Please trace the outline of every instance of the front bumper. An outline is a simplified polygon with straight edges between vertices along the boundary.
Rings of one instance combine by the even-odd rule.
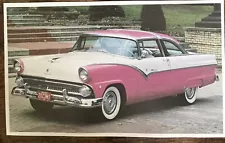
[[[82,107],[87,108],[91,108],[101,106],[102,100],[102,98],[93,98],[89,99],[81,97],[80,98],[72,96],[69,96],[66,92],[62,92],[62,94],[61,95],[57,94],[51,94],[51,100],[46,102],[50,102],[57,105],[70,106]],[[31,99],[40,100],[37,98],[38,92],[36,91],[32,91],[25,87],[24,88],[18,87],[14,87],[12,90],[11,94],[17,96],[22,96]]]
[[[219,81],[219,76],[217,75],[215,75],[214,79],[215,81]]]

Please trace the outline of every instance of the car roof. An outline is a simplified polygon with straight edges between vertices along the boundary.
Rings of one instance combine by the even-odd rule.
[[[146,39],[166,39],[171,40],[177,43],[179,42],[174,38],[168,35],[160,33],[146,31],[138,30],[122,29],[108,29],[106,30],[97,30],[91,31],[84,33],[84,34],[100,36],[115,37],[129,39],[135,40]]]

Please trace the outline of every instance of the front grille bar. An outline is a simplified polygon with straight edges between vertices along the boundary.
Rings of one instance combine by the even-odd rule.
[[[82,96],[79,92],[79,88],[83,86],[79,84],[73,84],[60,82],[47,80],[31,78],[24,77],[24,82],[26,86],[24,86],[30,89],[28,90],[32,90],[37,91],[37,90],[50,92],[53,93],[62,95],[64,90],[66,90],[67,94],[70,95],[75,95],[73,96],[79,95],[77,96]]]

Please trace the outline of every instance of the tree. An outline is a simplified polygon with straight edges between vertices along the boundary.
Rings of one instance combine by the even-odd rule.
[[[113,5],[111,6],[90,6],[88,10],[89,16],[90,16],[89,19],[91,21],[96,21],[104,19],[102,18],[111,17],[125,17],[125,13],[122,7],[121,6]]]
[[[161,5],[143,5],[141,13],[141,19],[142,23],[141,26],[141,30],[152,31],[165,31],[166,29],[166,22],[163,11]]]
[[[141,26],[141,30],[152,31],[165,31],[166,29],[166,22],[163,11],[161,5],[143,5],[141,13],[141,22],[142,22]],[[118,17],[125,17],[125,13],[122,7],[120,6],[90,6],[88,12],[90,16],[90,20],[93,21],[97,21],[102,19],[102,18],[115,16]]]

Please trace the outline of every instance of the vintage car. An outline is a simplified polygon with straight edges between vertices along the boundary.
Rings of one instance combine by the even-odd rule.
[[[216,70],[217,64],[215,55],[190,53],[181,46],[178,41],[168,35],[157,33],[136,30],[114,29],[100,30],[87,32],[80,35],[77,41],[68,53],[52,55],[36,56],[19,59],[14,60],[14,68],[17,72],[16,85],[12,90],[12,94],[27,97],[30,101],[31,106],[37,111],[42,112],[50,111],[54,105],[72,106],[90,108],[97,107],[101,107],[103,117],[109,120],[114,119],[118,114],[123,106],[158,98],[169,96],[177,96],[178,101],[187,105],[192,104],[197,100],[198,89],[213,83],[217,80]]]

